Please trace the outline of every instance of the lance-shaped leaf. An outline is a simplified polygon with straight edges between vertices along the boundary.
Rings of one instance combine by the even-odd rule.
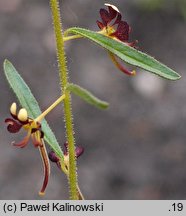
[[[75,84],[71,83],[69,83],[66,88],[67,91],[69,91],[78,96],[85,101],[90,104],[100,109],[104,109],[108,108],[108,105],[110,105],[106,102],[101,100],[96,97],[91,93],[85,89]]]
[[[81,28],[74,27],[67,30],[66,29],[66,34],[72,33],[73,34],[81,35],[83,37],[87,38],[106,49],[117,56],[124,61],[132,65],[137,66],[143,69],[153,73],[167,79],[174,80],[181,78],[181,76],[173,70],[158,61],[152,57],[127,45],[124,43],[113,39],[109,37],[96,32]]]
[[[32,118],[34,118],[38,117],[41,113],[38,103],[32,93],[30,89],[10,61],[6,60],[4,62],[4,72],[10,86],[16,95],[22,107],[23,107],[28,111],[28,115]],[[45,133],[44,138],[46,141],[50,146],[56,153],[60,158],[63,158],[63,153],[55,136],[45,119],[43,119],[42,122],[42,131]]]

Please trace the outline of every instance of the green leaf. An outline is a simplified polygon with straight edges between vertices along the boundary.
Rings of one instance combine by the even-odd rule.
[[[137,66],[162,77],[167,79],[174,80],[181,78],[181,76],[173,70],[158,61],[152,57],[127,45],[123,42],[117,41],[109,37],[103,35],[96,32],[81,28],[74,27],[66,30],[66,34],[72,33],[73,34],[81,35],[83,37],[87,38],[106,49],[117,56],[124,61],[132,65]]]
[[[106,102],[101,100],[96,97],[91,93],[85,89],[75,84],[71,83],[70,83],[68,84],[67,85],[66,90],[71,92],[78,96],[85,101],[90,104],[100,109],[104,109],[108,108],[108,105],[110,105]]]
[[[41,113],[41,111],[37,102],[31,91],[28,86],[16,70],[10,61],[6,60],[4,62],[4,72],[9,84],[16,95],[22,107],[24,107],[28,112],[29,117],[34,118],[38,117]],[[55,136],[45,119],[43,119],[42,122],[42,130],[44,133],[44,138],[46,141],[55,152],[60,158],[63,158],[63,153],[57,140]]]

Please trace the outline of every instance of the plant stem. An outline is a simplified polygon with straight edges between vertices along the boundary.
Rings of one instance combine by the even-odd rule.
[[[79,199],[78,198],[77,187],[77,172],[76,174],[77,169],[76,165],[75,148],[75,141],[74,137],[73,124],[71,108],[71,97],[69,92],[65,92],[64,107],[64,114],[66,130],[66,135],[68,144],[69,162],[69,178],[70,195],[70,199],[75,200]],[[62,93],[65,91],[66,86],[68,82],[68,74],[66,62],[66,58],[65,54],[63,37],[62,33],[62,25],[60,17],[59,4],[58,0],[50,0],[50,4],[52,13],[53,22],[55,35],[57,50],[57,54],[59,71]]]

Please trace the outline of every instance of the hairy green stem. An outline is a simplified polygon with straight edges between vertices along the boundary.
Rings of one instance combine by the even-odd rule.
[[[64,107],[64,115],[66,127],[66,135],[68,144],[69,160],[69,178],[70,195],[70,199],[77,200],[78,198],[77,185],[77,169],[76,165],[75,148],[75,143],[73,127],[73,122],[71,108],[71,97],[69,92],[65,92]],[[68,73],[67,69],[65,52],[64,47],[64,42],[62,33],[62,25],[61,21],[59,8],[59,4],[58,0],[50,0],[50,4],[51,8],[53,21],[55,36],[57,49],[57,53],[59,72],[60,79],[62,91],[62,95],[65,90],[66,86],[68,82]]]

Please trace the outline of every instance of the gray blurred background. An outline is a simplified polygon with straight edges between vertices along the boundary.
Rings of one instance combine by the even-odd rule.
[[[90,106],[74,96],[72,97],[76,143],[85,148],[85,153],[78,160],[78,168],[79,184],[86,199],[186,199],[186,78],[185,74],[186,64],[186,0],[116,0],[109,3],[116,5],[132,28],[130,41],[137,39],[139,48],[171,67],[182,75],[182,79],[175,82],[164,80],[147,72],[137,69],[137,76],[131,78],[117,70],[109,59],[105,51],[86,40],[71,41],[66,43],[66,48],[71,81],[88,89],[100,98],[109,102],[110,106],[108,110],[102,111]],[[5,58],[9,59],[15,66],[32,90],[39,103],[42,110],[46,108],[60,95],[60,91],[51,16],[49,6],[49,1],[45,0],[0,0],[0,63],[1,67],[0,82],[1,89],[0,100],[1,108],[0,151],[0,199],[40,199],[38,192],[42,184],[43,174],[41,160],[38,150],[34,148],[31,141],[26,149],[19,149],[11,146],[11,142],[21,140],[24,135],[9,134],[4,123],[4,119],[9,116],[9,106],[16,100],[5,79],[2,67]],[[79,0],[63,0],[61,6],[63,18],[64,28],[75,26],[98,30],[95,20],[99,19],[99,11],[105,1]],[[68,199],[68,188],[66,178],[59,171],[56,166],[52,164],[51,176],[46,193],[45,199]],[[65,141],[62,107],[60,106],[46,117],[62,146]]]

